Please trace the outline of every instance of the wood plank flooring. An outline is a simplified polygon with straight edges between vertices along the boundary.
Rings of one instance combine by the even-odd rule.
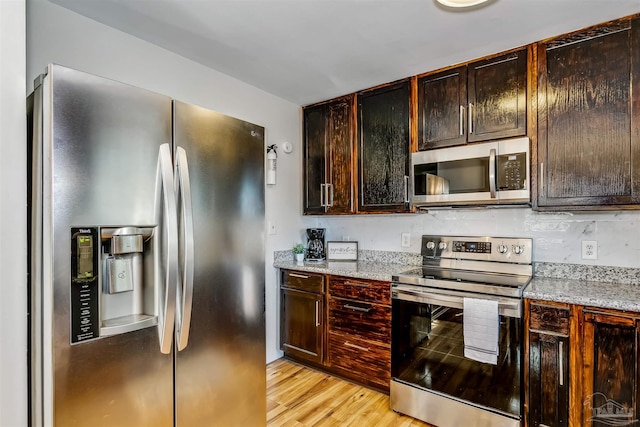
[[[389,408],[389,396],[370,389],[306,367],[285,359],[279,359],[267,365],[267,427],[314,427],[339,426],[370,427],[374,426],[413,427],[429,427],[428,424],[394,412]]]

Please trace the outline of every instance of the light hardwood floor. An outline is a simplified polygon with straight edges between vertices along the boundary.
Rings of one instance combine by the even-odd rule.
[[[416,427],[429,427],[429,425],[413,418],[395,413],[389,407],[389,397],[384,394],[306,367],[284,359],[279,359],[267,365],[267,427],[292,426],[298,427],[343,426],[366,427],[381,426]]]

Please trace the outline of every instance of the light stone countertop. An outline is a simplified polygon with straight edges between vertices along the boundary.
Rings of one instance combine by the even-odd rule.
[[[294,261],[291,251],[278,251],[274,253],[274,262],[273,266],[279,268],[358,278],[391,282],[393,275],[406,271],[422,264],[422,258],[420,254],[397,252],[358,250],[358,261],[340,261],[306,262],[299,264]]]
[[[393,264],[356,261],[303,262],[303,264],[299,264],[292,260],[286,261],[275,262],[274,267],[285,269],[335,275],[372,280],[385,281],[390,282],[392,279],[392,275],[407,271],[413,267],[405,264]]]
[[[554,263],[534,263],[534,277],[524,290],[523,297],[532,299],[577,304],[597,308],[606,308],[627,311],[640,312],[640,269],[632,268]],[[377,251],[358,251],[358,261],[305,262],[299,265],[294,261],[290,251],[277,251],[274,255],[274,267],[279,268],[390,282],[392,276],[420,265],[422,260],[419,254]]]
[[[626,311],[640,312],[640,285],[628,283],[616,283],[571,279],[540,277],[534,277],[524,291],[523,296],[526,298],[575,304],[599,308],[607,308]]]

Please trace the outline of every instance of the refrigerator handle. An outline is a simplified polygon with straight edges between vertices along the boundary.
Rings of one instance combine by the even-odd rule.
[[[178,351],[184,350],[188,343],[193,296],[194,252],[193,212],[192,208],[191,191],[187,158],[185,150],[181,147],[177,147],[175,167],[175,191],[179,201],[180,225],[182,236],[181,242],[182,262],[178,265],[182,266],[182,280],[177,289],[176,326],[176,338]]]
[[[155,283],[158,296],[158,327],[160,351],[165,355],[171,352],[175,315],[175,308],[178,277],[178,236],[176,198],[174,188],[171,152],[169,144],[165,143],[160,146],[159,151],[156,181],[155,206],[155,218],[158,229],[155,238]],[[163,248],[165,259],[160,259]]]

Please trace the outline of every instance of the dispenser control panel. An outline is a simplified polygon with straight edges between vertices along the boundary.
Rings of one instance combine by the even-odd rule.
[[[77,343],[99,337],[99,324],[98,301],[99,294],[98,267],[100,244],[97,227],[73,227],[71,231],[71,311],[71,343]]]

